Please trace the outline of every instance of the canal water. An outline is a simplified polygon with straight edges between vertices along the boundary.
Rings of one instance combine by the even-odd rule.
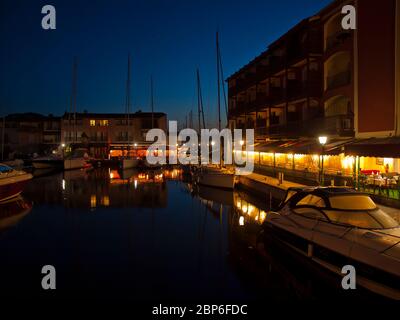
[[[275,255],[264,248],[264,254],[257,247],[257,237],[270,204],[268,199],[257,199],[246,193],[224,191],[196,186],[177,169],[141,172],[132,170],[124,172],[103,168],[86,171],[81,170],[57,173],[37,172],[21,197],[0,207],[0,280],[2,297],[37,298],[79,298],[128,299],[157,302],[179,302],[222,301],[227,302],[278,301],[312,299],[324,299],[329,296],[344,296],[344,292],[330,286],[330,280],[322,281],[322,276],[280,253]],[[41,287],[41,268],[45,265],[53,265],[56,270],[56,291],[44,291]]]

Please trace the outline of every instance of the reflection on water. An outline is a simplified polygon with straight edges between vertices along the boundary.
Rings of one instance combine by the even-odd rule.
[[[21,196],[16,197],[16,198],[0,203],[0,232],[14,226],[30,212],[32,208],[32,203],[26,200]]]
[[[198,303],[203,300],[212,299],[221,301],[280,300],[318,296],[320,286],[318,280],[312,280],[309,273],[290,261],[286,261],[268,249],[259,254],[257,238],[270,206],[276,205],[272,198],[264,201],[245,193],[223,191],[194,185],[186,174],[178,169],[147,171],[128,170],[122,171],[99,168],[90,170],[78,170],[37,177],[29,184],[24,195],[26,200],[9,206],[25,208],[21,211],[8,209],[6,216],[13,216],[13,222],[20,220],[17,228],[10,228],[0,238],[0,282],[2,286],[1,297],[13,295],[27,297],[45,294],[40,290],[41,266],[48,264],[55,265],[57,272],[57,297],[92,298],[128,298],[161,302],[174,301],[189,301]],[[0,215],[0,227],[4,220]]]

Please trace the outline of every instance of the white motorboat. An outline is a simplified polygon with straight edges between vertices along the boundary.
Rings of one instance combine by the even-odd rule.
[[[129,169],[138,167],[139,161],[139,159],[135,158],[125,158],[121,160],[121,167],[124,171],[124,169]]]
[[[376,206],[372,199],[366,194],[360,193],[350,188],[338,187],[292,188],[288,190],[286,198],[277,212],[269,212],[264,223],[264,235],[290,248],[318,264],[342,277],[344,276],[341,272],[344,265],[351,265],[355,267],[357,284],[373,292],[395,299],[400,300],[400,227],[396,221]]]
[[[46,157],[39,157],[32,160],[32,166],[36,169],[42,169],[59,168],[63,168],[63,162],[64,164],[62,157],[58,156],[50,156]]]
[[[197,184],[213,187],[227,189],[234,189],[235,177],[234,173],[227,169],[223,168],[211,167],[202,167],[197,173]]]
[[[64,159],[64,170],[68,170],[86,168],[90,166],[88,162],[89,158],[87,151],[88,150],[83,148],[79,148],[74,151],[74,153],[69,157]]]
[[[21,170],[15,170],[3,164],[0,164],[0,202],[5,201],[20,195],[28,181],[32,179],[32,175]]]

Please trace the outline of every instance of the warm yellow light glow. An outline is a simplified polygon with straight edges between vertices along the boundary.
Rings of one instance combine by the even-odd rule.
[[[352,156],[348,156],[342,159],[342,167],[345,169],[349,169],[353,168],[354,162],[354,157]]]
[[[91,208],[95,208],[97,204],[97,202],[96,195],[91,195],[90,202],[90,204]]]
[[[101,202],[102,205],[108,207],[110,205],[110,201],[109,196],[106,195],[102,197]]]
[[[325,136],[319,136],[318,138],[319,142],[321,145],[325,145],[327,143],[327,139],[329,139]]]
[[[242,212],[245,213],[247,212],[248,207],[247,203],[246,205],[242,205]]]
[[[242,216],[240,216],[239,221],[239,225],[242,226],[244,225],[244,217]]]
[[[255,208],[253,205],[249,204],[248,205],[247,214],[250,216],[253,212]]]
[[[385,167],[387,165],[392,166],[393,164],[393,160],[395,159],[391,158],[384,158],[384,163]]]
[[[240,145],[243,146],[245,142],[243,141],[245,140],[240,140]]]
[[[261,223],[264,222],[264,221],[266,217],[266,212],[262,210],[260,213],[260,221]]]

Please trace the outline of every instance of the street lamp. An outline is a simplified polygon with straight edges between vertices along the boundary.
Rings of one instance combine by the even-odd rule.
[[[319,136],[318,139],[320,144],[323,146],[325,145],[327,141],[327,137],[325,136]]]
[[[326,143],[328,138],[326,137],[328,136],[319,136],[318,138],[319,142],[321,145],[322,150],[321,151],[321,160],[320,177],[320,182],[321,186],[324,186],[324,174],[323,170],[324,160],[324,146]]]

